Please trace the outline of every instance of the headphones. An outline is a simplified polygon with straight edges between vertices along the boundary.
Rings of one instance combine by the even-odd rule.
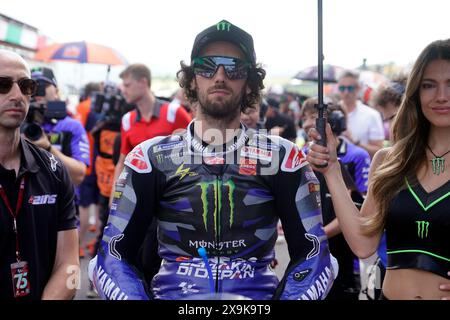
[[[345,116],[343,112],[340,110],[335,110],[330,112],[327,119],[329,123],[334,134],[338,136],[344,131],[347,129]]]

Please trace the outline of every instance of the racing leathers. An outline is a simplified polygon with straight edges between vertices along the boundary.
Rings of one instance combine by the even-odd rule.
[[[320,203],[319,184],[301,150],[289,141],[279,137],[264,135],[241,127],[235,139],[220,152],[211,149],[195,136],[192,122],[184,133],[150,139],[136,146],[126,157],[125,168],[117,180],[110,215],[97,256],[91,263],[94,283],[101,297],[105,299],[193,299],[197,296],[212,293],[234,294],[252,299],[324,299],[337,273],[337,264],[329,252],[326,236],[323,230]],[[158,254],[163,259],[159,271],[147,287],[144,276],[137,267],[138,250],[154,217],[157,223]],[[277,219],[281,219],[291,259],[283,278],[280,282],[269,264],[274,259],[274,247],[277,237]],[[197,250],[201,247],[206,248],[208,265],[203,261]]]

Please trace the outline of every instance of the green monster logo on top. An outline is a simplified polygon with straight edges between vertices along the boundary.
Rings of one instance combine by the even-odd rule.
[[[206,231],[208,228],[208,214],[209,210],[208,197],[208,192],[212,191],[214,195],[213,200],[214,198],[214,209],[213,213],[214,221],[214,228],[216,239],[221,231],[220,220],[218,224],[218,214],[220,214],[222,206],[222,186],[228,187],[228,198],[230,209],[230,219],[229,217],[230,227],[231,227],[233,223],[234,213],[234,197],[235,183],[231,179],[225,182],[218,179],[216,179],[209,182],[204,182],[198,183],[201,189],[201,198],[203,206],[203,219]]]
[[[216,27],[218,31],[230,31],[231,25],[232,24],[226,21],[227,20],[223,20],[218,23],[217,23]]]
[[[428,237],[428,232],[429,222],[425,221],[415,221],[417,225],[417,233],[418,237],[422,239]]]

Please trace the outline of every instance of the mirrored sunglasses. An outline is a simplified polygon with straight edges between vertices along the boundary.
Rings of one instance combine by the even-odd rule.
[[[337,89],[341,92],[347,91],[346,90],[350,93],[354,92],[356,88],[356,86],[352,85],[347,86],[341,85]]]
[[[222,65],[228,78],[231,80],[245,79],[247,77],[250,63],[237,58],[224,56],[206,56],[194,58],[193,62],[193,66],[194,74],[199,75],[206,78],[212,78],[216,73],[219,67]]]

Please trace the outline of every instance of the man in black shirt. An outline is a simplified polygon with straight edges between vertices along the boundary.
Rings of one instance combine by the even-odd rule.
[[[11,299],[72,299],[78,284],[79,270],[78,247],[74,201],[74,189],[67,172],[58,158],[22,138],[20,134],[20,126],[27,114],[31,95],[36,91],[36,82],[30,78],[30,71],[26,62],[18,55],[10,51],[0,50],[0,300]]]

